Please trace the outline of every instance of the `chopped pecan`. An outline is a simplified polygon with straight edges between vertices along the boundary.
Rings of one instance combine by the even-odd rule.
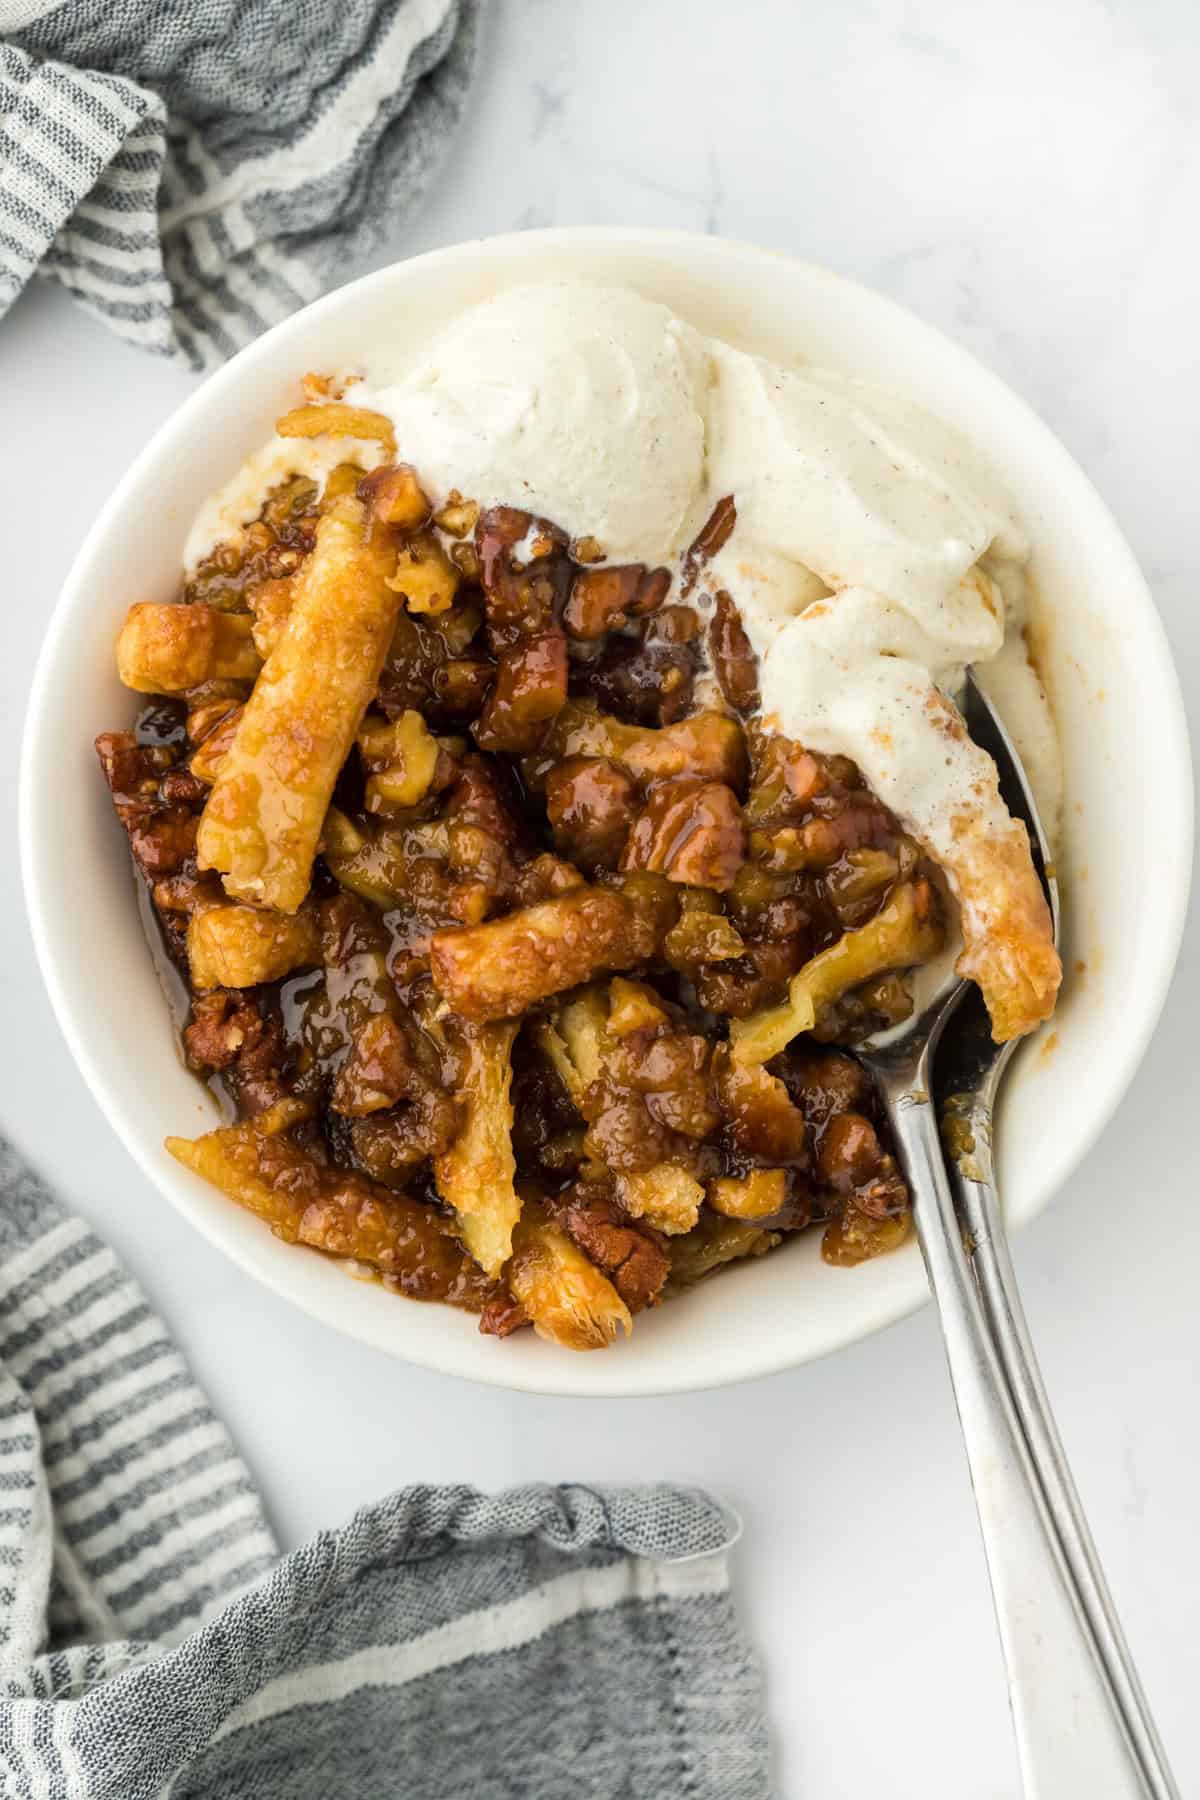
[[[575,866],[550,852],[544,852],[519,868],[516,872],[512,888],[512,898],[518,906],[530,906],[562,894],[568,893],[585,885],[585,878]]]
[[[694,1139],[702,1139],[715,1129],[720,1119],[711,1082],[712,1041],[697,1034],[668,1028],[652,1034],[636,1030],[622,1039],[620,1058],[625,1079],[632,1090],[642,1095],[651,1117],[667,1129]]]
[[[196,998],[184,1034],[185,1052],[190,1066],[198,1073],[220,1072],[226,1076],[243,1116],[252,1116],[264,1112],[291,1091],[291,1056],[278,1015],[264,1012],[255,995],[217,990]]]
[[[684,718],[690,708],[698,662],[696,645],[689,639],[678,636],[659,636],[656,617],[640,637],[622,636],[611,639],[595,659],[576,666],[572,676],[572,690],[589,696],[616,718],[629,724],[654,727],[673,724]],[[665,608],[665,614],[686,610],[681,608]]]
[[[683,558],[681,592],[685,598],[691,593],[703,565],[723,547],[733,531],[737,517],[735,501],[731,494],[720,499]]]
[[[622,867],[664,873],[670,881],[723,891],[731,887],[745,856],[746,836],[738,798],[728,786],[691,777],[681,777],[654,785],[633,827],[622,858]]]
[[[223,1071],[230,1067],[250,1044],[258,1042],[264,1029],[261,1013],[255,1001],[241,992],[216,989],[198,997],[193,1003],[190,1020],[183,1033],[186,1058],[190,1067],[197,1072]]]
[[[817,1170],[822,1182],[836,1193],[847,1196],[860,1211],[875,1219],[895,1217],[903,1213],[908,1207],[908,1190],[893,1157],[884,1151],[872,1122],[860,1114],[848,1110],[834,1117],[823,1132],[818,1157]]]
[[[434,670],[432,677],[432,692],[444,712],[454,719],[474,717],[481,711],[496,675],[496,665],[483,657],[455,657]]]
[[[743,1066],[733,1062],[726,1046],[720,1046],[715,1059],[717,1086],[726,1137],[738,1157],[769,1165],[808,1167],[808,1123],[782,1080],[761,1066]]]
[[[364,477],[358,484],[358,496],[368,503],[372,516],[384,523],[405,532],[417,531],[428,522],[432,508],[413,468],[407,464],[384,465]]]
[[[562,627],[560,623],[573,572],[565,534],[549,523],[512,507],[494,507],[480,515],[474,535],[485,599],[489,645],[497,655],[515,646],[520,640]]]
[[[484,830],[507,848],[519,847],[527,838],[527,828],[522,821],[520,794],[510,773],[501,763],[477,754],[468,754],[460,765],[457,780],[450,794],[445,813],[448,822],[470,824]]]
[[[461,572],[448,556],[434,532],[420,532],[404,544],[398,555],[394,574],[389,578],[388,585],[402,596],[404,605],[409,615],[422,615],[435,619],[450,612],[462,578]]]
[[[630,1218],[616,1201],[607,1183],[579,1180],[545,1202],[549,1215],[608,1276],[633,1314],[657,1301],[670,1270],[670,1259],[659,1232]]]
[[[164,795],[164,784],[172,773],[187,773],[177,769],[178,747],[139,746],[132,732],[101,733],[94,744],[113,798],[114,810],[129,836],[133,857],[142,874],[152,881],[180,870],[194,851],[198,814],[197,803],[192,790],[172,801]],[[201,785],[199,791],[201,797],[207,792]]]
[[[385,1186],[403,1189],[409,1185],[415,1168],[448,1149],[461,1123],[461,1111],[453,1097],[429,1085],[419,1088],[408,1102],[395,1108],[353,1119],[350,1136],[356,1160],[363,1170]]]
[[[716,594],[714,615],[709,627],[709,647],[717,679],[726,700],[733,709],[744,716],[756,710],[760,703],[757,660],[736,607],[727,591],[721,590]]]
[[[501,1289],[484,1305],[480,1318],[479,1329],[482,1334],[504,1338],[531,1322],[524,1308],[506,1289]]]
[[[226,700],[218,700],[189,713],[188,726],[189,736],[197,746],[189,763],[190,774],[204,786],[211,785],[215,780],[223,761],[231,746],[245,708]]]
[[[543,733],[543,728],[566,704],[568,684],[567,640],[561,629],[553,628],[524,638],[500,654],[494,685],[473,734],[483,750],[516,753],[533,749]]]
[[[331,1099],[332,1109],[349,1117],[365,1117],[393,1106],[411,1092],[415,1071],[409,1041],[401,1025],[389,1014],[380,1012],[369,1017],[355,1035],[350,1051],[338,1074]]]
[[[670,572],[664,568],[648,570],[644,564],[590,566],[580,569],[575,575],[563,615],[563,624],[573,637],[583,640],[594,640],[627,623],[629,619],[648,615],[663,603],[670,585]]]
[[[558,848],[589,872],[616,867],[637,812],[637,789],[633,778],[609,758],[571,757],[556,765],[547,776],[545,793],[548,816]]]
[[[707,1197],[709,1207],[723,1216],[788,1230],[800,1229],[812,1221],[811,1195],[806,1182],[794,1169],[755,1167],[743,1175],[721,1177],[710,1184]]]

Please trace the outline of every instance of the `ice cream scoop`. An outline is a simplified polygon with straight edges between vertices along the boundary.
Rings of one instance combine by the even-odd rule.
[[[391,416],[401,456],[415,465],[428,489],[445,494],[453,486],[485,506],[504,502],[549,518],[572,533],[594,535],[612,560],[664,564],[683,549],[682,535],[703,483],[708,365],[703,338],[664,307],[626,289],[565,283],[510,289],[453,319],[398,383],[365,388],[364,402]]]

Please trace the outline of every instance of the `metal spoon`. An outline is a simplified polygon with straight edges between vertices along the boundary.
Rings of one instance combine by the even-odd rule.
[[[1025,1794],[1049,1800],[1180,1800],[1119,1626],[1051,1415],[1022,1312],[1003,1229],[991,1159],[991,1108],[1012,1047],[994,1045],[977,991],[951,973],[915,1016],[859,1047],[859,1056],[876,1078],[912,1195],[917,1233],[939,1315],[982,1532],[1005,1661],[1010,1700]],[[968,728],[998,763],[1005,800],[1027,824],[1058,932],[1058,898],[1045,836],[1016,753],[980,689],[969,676],[963,703]],[[949,1170],[942,1154],[934,1096],[934,1051],[957,1152]]]

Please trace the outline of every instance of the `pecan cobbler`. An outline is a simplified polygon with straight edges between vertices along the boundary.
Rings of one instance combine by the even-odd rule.
[[[148,700],[132,729],[104,733],[95,746],[166,951],[188,990],[182,1054],[219,1097],[227,1122],[195,1140],[168,1139],[170,1153],[282,1236],[369,1271],[396,1293],[477,1312],[482,1330],[502,1337],[524,1326],[573,1349],[605,1346],[640,1313],[735,1260],[759,1257],[812,1228],[829,1264],[855,1265],[904,1241],[910,1201],[853,1043],[912,1009],[909,973],[943,947],[948,894],[940,871],[844,756],[812,753],[763,718],[757,661],[734,600],[708,574],[737,517],[737,493],[722,497],[677,570],[606,560],[604,546],[509,505],[481,507],[455,491],[434,510],[417,469],[398,459],[389,418],[333,396],[318,382],[278,432],[375,451],[275,485],[256,518],[192,569],[178,603],[133,605],[117,644],[121,679]],[[1041,1002],[1003,1031],[1024,1030],[1049,1008]]]

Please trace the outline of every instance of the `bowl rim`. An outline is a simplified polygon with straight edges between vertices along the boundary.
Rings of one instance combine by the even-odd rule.
[[[110,525],[159,457],[188,435],[194,417],[260,360],[271,360],[281,339],[394,279],[397,270],[448,264],[486,249],[638,249],[787,264],[809,280],[863,295],[884,314],[1002,397],[1081,488],[1126,566],[1121,576],[1134,600],[1139,645],[1150,661],[1162,766],[1161,804],[1177,820],[1182,850],[1178,879],[1158,891],[1159,919],[1151,970],[1139,990],[1132,1030],[1123,1034],[1086,1128],[1054,1172],[1037,1184],[1022,1209],[1021,1224],[1041,1212],[1094,1145],[1130,1085],[1156,1027],[1174,973],[1189,902],[1194,821],[1192,762],[1182,692],[1161,618],[1132,551],[1103,499],[1065,447],[1024,398],[962,345],[901,304],[863,283],[784,251],[696,232],[606,225],[513,232],[465,241],[392,262],[328,293],[271,327],[205,380],[169,414],[113,488],[83,539],[58,596],[38,655],[24,719],[18,782],[18,841],[25,906],[40,970],[66,1044],[107,1121],[148,1180],[201,1233],[248,1274],[326,1325],[418,1366],[515,1391],[588,1398],[621,1398],[703,1391],[770,1374],[831,1354],[892,1325],[930,1300],[922,1268],[914,1258],[915,1277],[880,1295],[869,1323],[847,1313],[845,1330],[831,1329],[820,1345],[756,1352],[753,1334],[724,1334],[719,1354],[702,1373],[639,1379],[636,1353],[600,1359],[608,1368],[584,1389],[571,1376],[571,1364],[598,1359],[545,1357],[544,1375],[505,1370],[503,1356],[485,1362],[470,1354],[432,1352],[375,1329],[371,1316],[348,1320],[335,1300],[298,1291],[191,1200],[186,1171],[169,1180],[116,1085],[108,1080],[99,1046],[81,1028],[58,969],[39,869],[36,771],[61,647],[87,584],[89,566]]]

